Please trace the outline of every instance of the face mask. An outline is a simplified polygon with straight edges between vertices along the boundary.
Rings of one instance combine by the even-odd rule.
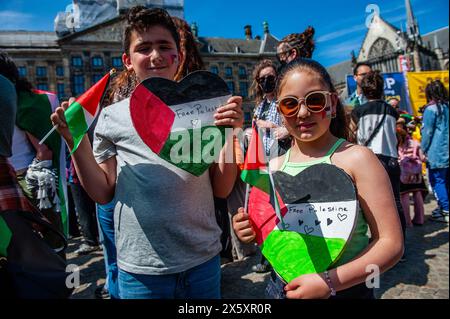
[[[259,84],[261,87],[264,93],[270,93],[274,91],[276,83],[276,79],[275,76],[271,75],[265,77],[260,79]]]

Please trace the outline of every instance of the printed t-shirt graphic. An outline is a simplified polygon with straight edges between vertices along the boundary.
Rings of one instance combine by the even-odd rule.
[[[225,82],[218,76],[212,73],[204,71],[198,71],[190,74],[177,83],[163,78],[150,78],[143,81],[134,91],[130,100],[130,111],[134,127],[146,145],[163,159],[192,174],[198,176],[202,175],[217,158],[225,142],[225,127],[214,125],[214,113],[220,106],[225,105],[231,95]]]

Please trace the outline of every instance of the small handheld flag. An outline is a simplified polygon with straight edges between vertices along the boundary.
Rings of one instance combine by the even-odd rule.
[[[74,146],[71,153],[75,152],[81,142],[83,137],[91,125],[95,120],[100,110],[100,106],[109,83],[111,75],[115,73],[115,69],[112,69],[109,73],[104,76],[88,90],[75,100],[68,108],[65,112],[66,121],[70,132],[71,132],[74,142]],[[56,124],[49,133],[40,141],[41,145],[46,139],[57,128]]]

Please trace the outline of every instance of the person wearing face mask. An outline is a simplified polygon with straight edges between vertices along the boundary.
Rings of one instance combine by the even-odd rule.
[[[312,54],[314,50],[315,46],[313,38],[315,31],[312,26],[308,26],[308,28],[302,33],[296,33],[290,34],[285,37],[278,43],[277,50],[277,57],[278,61],[282,67],[297,58],[312,58]]]
[[[283,125],[275,104],[276,99],[275,94],[275,89],[277,73],[274,63],[270,60],[266,59],[257,64],[253,73],[253,82],[251,88],[251,94],[255,97],[256,107],[254,113],[254,119],[258,127],[264,132],[262,135],[266,158],[268,160],[281,154],[283,154],[286,150],[285,143],[289,149],[290,145],[290,142],[285,140],[288,139],[289,135]]]

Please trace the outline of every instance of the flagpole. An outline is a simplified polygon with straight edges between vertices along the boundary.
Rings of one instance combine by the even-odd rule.
[[[55,125],[54,125],[50,131],[43,137],[39,143],[39,145],[42,145],[47,138],[57,129],[59,125],[57,124]]]
[[[246,192],[245,196],[244,211],[245,214],[248,214],[248,205],[250,189],[250,185],[248,184],[246,184]]]
[[[272,185],[274,200],[274,206],[275,213],[278,218],[281,222],[281,225],[284,231],[286,228],[283,217],[281,213],[278,201],[277,194],[272,174],[271,173],[270,169],[269,167],[268,172],[270,181]]]
[[[55,124],[50,131],[39,141],[39,145],[42,145],[47,138],[58,128],[58,124]],[[110,77],[111,76],[116,73],[116,69],[114,68],[112,68],[109,73]],[[101,101],[103,101],[104,96],[103,94]],[[70,107],[73,103],[72,104],[68,106]],[[106,92],[105,90],[104,95]],[[74,102],[76,102],[75,100]]]

